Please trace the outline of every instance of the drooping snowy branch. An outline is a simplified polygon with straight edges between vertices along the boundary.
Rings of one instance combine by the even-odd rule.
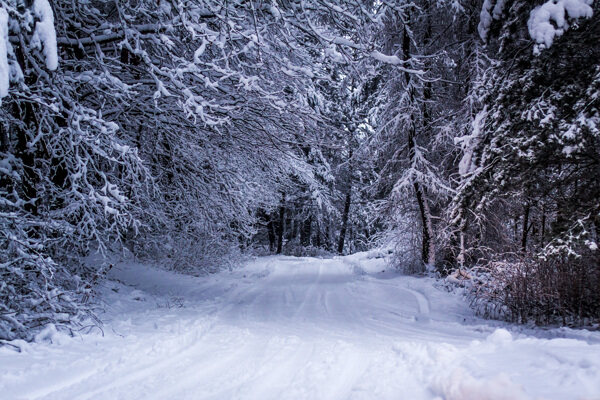
[[[481,39],[485,42],[487,39],[488,33],[493,20],[499,20],[501,17],[505,7],[506,0],[496,0],[494,3],[494,0],[484,0],[480,14],[480,21],[478,25],[478,32]]]
[[[561,36],[572,25],[572,21],[581,18],[590,18],[593,14],[592,4],[594,0],[550,0],[532,10],[528,22],[528,28],[530,36],[536,43],[534,50],[534,54],[538,54],[544,49],[551,47],[555,38]]]
[[[474,153],[475,149],[479,143],[487,114],[487,109],[485,108],[477,114],[471,124],[472,130],[470,134],[465,136],[455,138],[455,144],[460,144],[463,154],[458,166],[458,171],[461,176],[467,175],[474,170],[476,166],[474,158]]]
[[[49,70],[53,71],[58,68],[58,57],[56,33],[54,23],[54,15],[52,9],[48,0],[35,0],[33,7],[34,14],[38,20],[35,25],[35,30],[32,39],[32,44],[35,46],[42,46],[45,59],[46,66]]]

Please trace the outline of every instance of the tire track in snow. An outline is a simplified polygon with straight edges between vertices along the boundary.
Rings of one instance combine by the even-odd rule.
[[[79,382],[74,385],[70,385],[66,390],[84,391],[81,393],[57,398],[84,400],[95,399],[101,394],[130,385],[137,382],[144,381],[148,381],[152,377],[160,374],[182,364],[185,359],[189,357],[189,351],[199,347],[202,343],[197,340],[199,334],[195,333],[188,334],[196,338],[195,343],[188,345],[187,340],[175,347],[174,351],[163,354],[160,359],[155,359],[147,360],[140,365],[125,364],[119,369],[115,371],[114,367],[120,364],[120,360],[114,361],[105,366],[102,373]],[[134,352],[139,349],[134,348],[130,348],[128,352]],[[171,341],[176,342],[181,341],[181,339],[177,338]],[[204,331],[200,336],[207,335]],[[96,388],[90,391],[90,386]],[[133,366],[135,370],[131,372]]]
[[[245,339],[234,343],[223,342],[217,347],[212,343],[218,340],[217,336],[228,337],[225,332],[219,331],[208,337],[201,343],[200,350],[190,355],[189,362],[185,365],[179,365],[179,372],[170,376],[169,382],[140,399],[161,400],[168,398],[179,399],[200,399],[209,398],[228,388],[237,387],[243,382],[251,378],[258,366],[265,361],[268,344],[253,335],[239,335]]]
[[[293,319],[297,319],[304,310],[311,299],[314,298],[314,295],[318,288],[318,285],[322,277],[323,266],[321,262],[318,268],[318,272],[314,280],[307,285],[308,287],[304,290],[304,294],[303,299],[299,305],[297,306],[296,310],[293,315]],[[306,317],[303,318],[306,319]]]
[[[429,322],[430,318],[430,305],[428,299],[421,293],[415,290],[408,288],[403,289],[412,294],[415,298],[418,305],[419,315],[416,317],[418,321],[423,322]]]

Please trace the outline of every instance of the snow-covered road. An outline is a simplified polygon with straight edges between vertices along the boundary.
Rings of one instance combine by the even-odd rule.
[[[73,339],[48,331],[41,343],[23,345],[23,353],[0,347],[0,400],[27,399],[337,399],[468,399],[472,400],[525,399],[600,399],[600,334],[585,331],[553,330],[531,336],[475,318],[458,296],[434,288],[432,279],[408,277],[387,271],[383,260],[365,252],[352,256],[330,259],[279,257],[260,258],[239,269],[201,278],[192,278],[134,264],[122,264],[115,267],[102,292],[106,308],[104,334],[89,334]]]

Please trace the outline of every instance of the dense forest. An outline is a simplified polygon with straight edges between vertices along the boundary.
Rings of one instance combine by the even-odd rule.
[[[105,277],[111,254],[126,252],[173,270],[199,275],[230,267],[245,255],[283,254],[329,256],[382,246],[392,252],[395,266],[407,273],[431,273],[468,287],[469,301],[483,315],[522,323],[588,325],[600,320],[600,3],[589,0],[109,0],[1,0],[0,15],[0,340],[29,339],[49,322],[68,331],[93,318],[94,286]],[[108,258],[102,266],[86,261],[95,252]]]

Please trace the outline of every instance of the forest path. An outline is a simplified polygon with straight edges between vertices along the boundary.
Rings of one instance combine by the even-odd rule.
[[[0,349],[0,399],[7,399],[335,399],[600,399],[600,334],[583,331],[558,330],[545,332],[546,336],[569,335],[571,339],[544,339],[502,329],[500,324],[476,319],[460,297],[435,288],[433,279],[403,276],[387,269],[385,262],[374,253],[364,253],[330,259],[282,257],[262,257],[239,269],[197,279],[131,263],[116,265],[101,293],[105,306],[105,335],[85,335],[75,340],[49,331],[47,338],[55,343],[26,344],[21,355],[6,348]]]

